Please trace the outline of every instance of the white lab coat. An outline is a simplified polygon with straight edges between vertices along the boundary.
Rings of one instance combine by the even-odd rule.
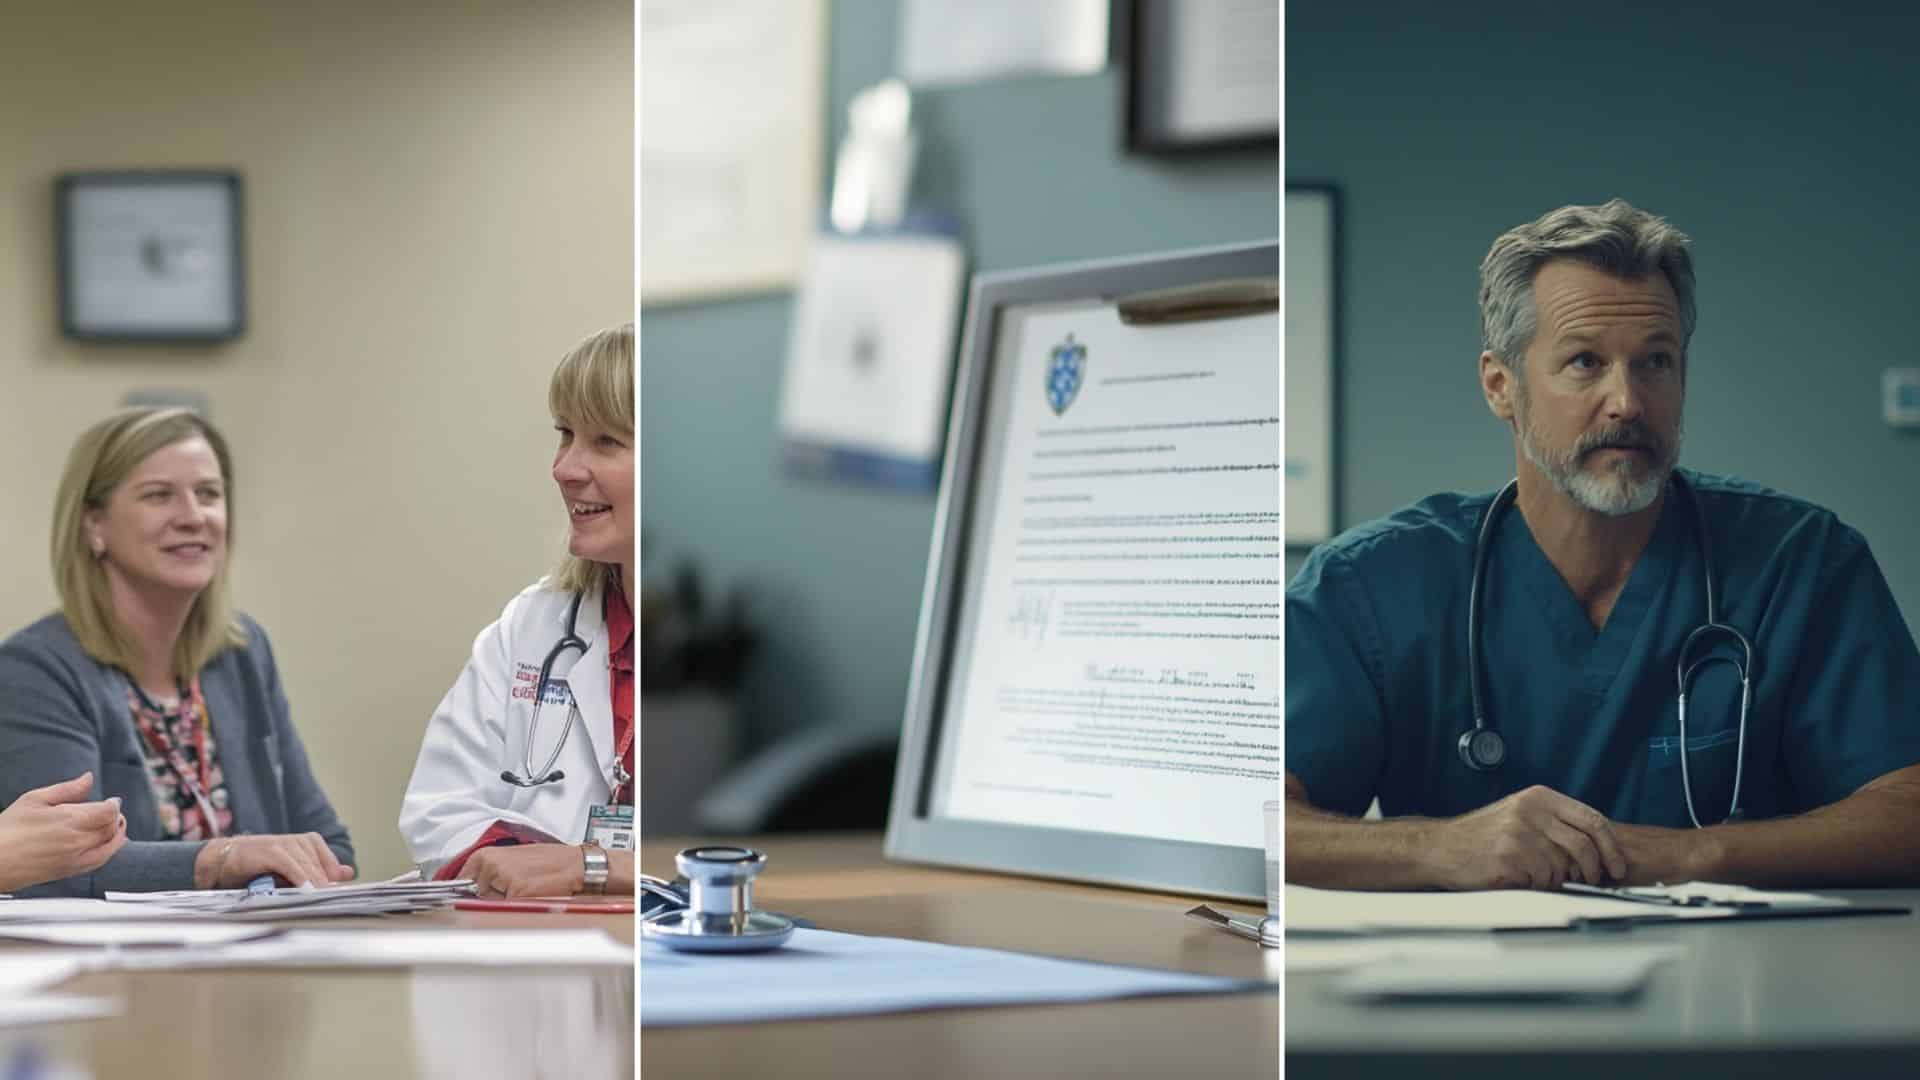
[[[570,710],[551,699],[554,684],[564,679],[581,717],[553,768],[564,771],[564,779],[528,789],[501,780],[502,769],[526,776],[524,757],[528,725],[534,713],[531,698],[542,662],[564,633],[572,593],[553,590],[544,579],[512,598],[498,620],[476,636],[471,658],[430,719],[400,813],[399,827],[414,859],[428,874],[475,842],[496,819],[530,826],[571,844],[585,839],[590,806],[609,802],[614,750],[607,639],[599,590],[583,597],[574,632],[589,645],[584,656],[570,649],[555,662],[550,678],[550,702],[540,710],[531,766],[537,772],[552,753]]]

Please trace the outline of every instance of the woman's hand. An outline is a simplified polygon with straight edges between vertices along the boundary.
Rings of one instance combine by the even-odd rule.
[[[239,888],[261,874],[273,874],[277,885],[298,887],[309,883],[322,886],[346,882],[354,878],[355,871],[339,862],[318,833],[276,834],[247,835],[215,839],[205,844],[196,859],[194,869],[195,887],[203,889]]]
[[[584,856],[580,846],[554,843],[490,846],[473,853],[462,868],[461,876],[474,881],[477,895],[482,897],[569,896],[582,892],[584,885]]]
[[[125,826],[118,797],[96,802],[84,801],[94,785],[91,771],[70,780],[26,792],[0,814],[0,892],[91,872],[103,864],[126,843]]]

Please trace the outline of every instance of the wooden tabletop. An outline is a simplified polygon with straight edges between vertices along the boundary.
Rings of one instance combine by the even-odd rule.
[[[1034,1076],[1171,1077],[1274,1077],[1279,1069],[1279,997],[1276,992],[1149,998],[1083,1004],[950,1009],[857,1018],[642,1030],[641,1068],[646,1076],[909,1076],[918,1079]],[[701,839],[702,843],[742,842],[767,852],[768,867],[755,885],[755,906],[809,918],[824,929],[988,947],[1143,967],[1279,980],[1280,955],[1183,917],[1194,898],[893,863],[883,859],[879,833],[829,836]],[[672,854],[689,842],[674,840],[642,844],[641,869],[660,876],[673,876]],[[1207,900],[1218,909],[1258,915],[1261,909]]]
[[[256,1080],[427,1078],[632,1078],[636,981],[631,969],[523,969],[419,968],[385,969],[210,970],[87,974],[70,980],[54,992],[115,997],[123,1003],[118,1018],[0,1030],[0,1069],[33,1043],[51,1065],[81,1070],[97,1080],[238,1077]],[[286,925],[299,928],[416,929],[429,926],[478,927],[602,928],[626,944],[635,940],[632,916],[447,911],[400,916],[300,920]],[[31,945],[0,945],[0,962]]]

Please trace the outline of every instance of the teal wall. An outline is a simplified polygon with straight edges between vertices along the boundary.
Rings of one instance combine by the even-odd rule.
[[[1882,368],[1919,365],[1920,181],[1918,15],[1895,5],[1681,4],[1400,3],[1346,0],[1287,5],[1286,176],[1335,182],[1343,189],[1344,327],[1339,451],[1345,525],[1379,515],[1436,489],[1490,489],[1512,473],[1511,438],[1489,415],[1477,391],[1477,265],[1497,233],[1562,203],[1602,201],[1615,194],[1668,217],[1695,239],[1700,315],[1692,350],[1684,459],[1695,467],[1744,476],[1830,507],[1869,539],[1911,627],[1920,623],[1920,437],[1886,427],[1879,412]]]
[[[641,504],[650,567],[693,556],[720,583],[753,586],[766,639],[746,687],[748,738],[755,744],[783,731],[824,723],[890,730],[901,721],[935,502],[932,494],[903,494],[791,481],[780,468],[776,413],[792,297],[780,295],[694,306],[645,309],[641,317]],[[1025,78],[920,92],[914,102],[924,147],[916,186],[920,201],[952,211],[962,220],[975,272],[1277,236],[1280,179],[1276,153],[1239,153],[1178,162],[1127,157],[1120,149],[1117,72],[1083,78]],[[887,0],[842,0],[832,5],[828,91],[830,163],[852,93],[892,74],[897,5]]]

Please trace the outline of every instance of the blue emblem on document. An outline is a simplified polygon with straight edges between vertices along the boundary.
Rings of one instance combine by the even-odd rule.
[[[1074,340],[1070,333],[1064,341],[1051,349],[1046,378],[1046,395],[1048,403],[1057,416],[1063,413],[1076,397],[1083,382],[1087,363],[1087,351],[1085,345]]]

